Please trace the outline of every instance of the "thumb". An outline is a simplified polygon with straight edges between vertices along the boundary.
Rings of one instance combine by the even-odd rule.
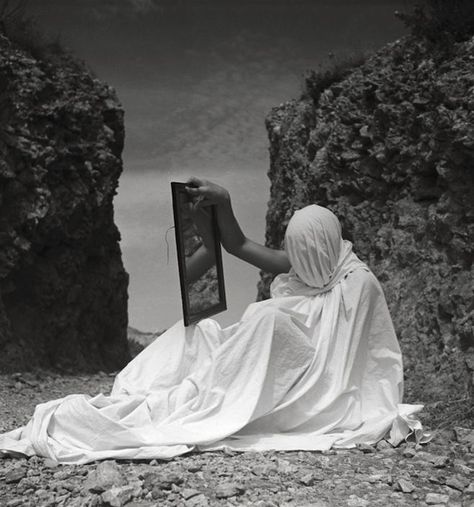
[[[203,181],[200,179],[194,176],[192,176],[185,182],[186,186],[197,187],[199,187],[203,185]]]

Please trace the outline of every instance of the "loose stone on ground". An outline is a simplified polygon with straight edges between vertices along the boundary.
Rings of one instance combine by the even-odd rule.
[[[458,428],[453,431],[437,434],[431,443],[420,447],[410,443],[394,448],[386,442],[372,446],[317,452],[298,451],[284,452],[221,452],[191,453],[172,460],[128,461],[108,460],[87,465],[57,465],[54,461],[37,457],[26,459],[0,459],[0,507],[140,507],[174,506],[193,507],[243,505],[266,507],[369,507],[441,505],[456,507],[474,507],[474,455],[471,448],[472,429]],[[57,391],[58,396],[79,392],[108,392],[114,378],[101,375],[44,378],[36,387],[24,384],[21,392],[13,392],[0,375],[0,397],[10,409],[3,423],[5,430],[26,423],[36,403],[48,400],[58,384],[62,387]]]

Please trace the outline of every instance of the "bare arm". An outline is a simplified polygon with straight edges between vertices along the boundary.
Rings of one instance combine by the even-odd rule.
[[[203,243],[192,255],[186,258],[186,275],[187,281],[192,283],[197,280],[210,268],[215,264],[215,257],[214,252],[209,250]]]
[[[213,204],[217,205],[217,218],[222,244],[226,251],[247,262],[265,271],[278,274],[288,272],[291,266],[285,252],[281,250],[272,249],[251,240],[244,235],[233,212],[229,193],[225,189],[206,180],[202,180],[197,178],[190,178],[187,183],[189,185],[188,193],[195,198],[195,205],[199,207]]]

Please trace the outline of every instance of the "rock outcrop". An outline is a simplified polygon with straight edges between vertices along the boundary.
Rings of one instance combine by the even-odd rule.
[[[356,252],[373,270],[383,285],[404,355],[406,382],[406,399],[424,401],[445,408],[457,408],[452,403],[472,409],[474,359],[474,280],[472,267],[474,244],[474,39],[454,46],[449,51],[431,46],[413,37],[407,37],[386,46],[343,79],[322,90],[315,75],[307,81],[307,93],[300,99],[283,104],[273,110],[267,119],[271,159],[271,196],[267,217],[267,246],[282,247],[285,227],[294,210],[313,202],[329,207],[341,220],[346,237],[354,242]],[[262,275],[259,298],[268,297],[269,275]]]
[[[121,155],[124,137],[123,111],[112,89],[93,77],[85,67],[67,54],[51,54],[49,58],[35,59],[2,36],[0,43],[0,277],[0,371],[11,371],[39,366],[62,368],[66,370],[114,370],[124,365],[129,358],[127,342],[127,296],[128,276],[123,267],[119,242],[120,236],[113,219],[113,201],[122,167]]]
[[[143,332],[135,328],[129,326],[127,334],[128,334],[128,343],[131,357],[134,358],[156,339],[157,337],[161,335],[163,331],[151,332]]]

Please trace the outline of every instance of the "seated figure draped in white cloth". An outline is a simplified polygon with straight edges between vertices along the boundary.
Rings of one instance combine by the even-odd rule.
[[[50,458],[62,463],[84,463],[107,458],[139,459],[168,458],[194,450],[213,450],[225,447],[240,450],[326,450],[331,447],[352,447],[359,443],[373,444],[385,437],[395,445],[412,433],[419,441],[425,438],[421,425],[414,415],[423,406],[402,404],[403,371],[401,353],[381,287],[369,269],[352,251],[351,242],[342,239],[340,222],[331,211],[316,205],[307,206],[293,215],[286,230],[284,251],[273,250],[253,242],[244,236],[234,216],[227,191],[207,181],[191,178],[189,185],[196,207],[212,203],[217,205],[222,244],[229,251],[264,270],[280,273],[271,285],[271,299],[250,304],[239,322],[223,329],[211,318],[186,328],[180,321],[155,340],[118,374],[110,395],[72,395],[38,405],[27,426],[0,435],[0,448]]]

